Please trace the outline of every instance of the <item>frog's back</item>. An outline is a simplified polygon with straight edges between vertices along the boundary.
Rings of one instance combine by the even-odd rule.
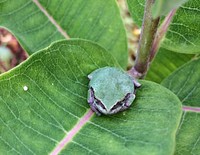
[[[92,87],[94,91],[95,95],[96,98],[100,100],[102,101],[100,102],[106,103],[108,109],[112,108],[113,104],[118,102],[124,99],[125,96],[129,93],[133,93],[134,91],[134,85],[132,79],[128,74],[121,70],[117,68],[111,67],[105,67],[98,70],[91,74],[92,76],[92,78],[90,82],[90,87]]]

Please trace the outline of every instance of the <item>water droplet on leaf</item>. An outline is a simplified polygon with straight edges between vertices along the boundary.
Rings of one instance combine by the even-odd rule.
[[[23,87],[24,91],[27,91],[29,89],[27,88],[29,87],[25,86]]]

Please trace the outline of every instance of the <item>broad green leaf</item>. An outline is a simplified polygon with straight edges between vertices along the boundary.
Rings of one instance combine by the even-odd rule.
[[[199,58],[188,63],[178,69],[174,72],[161,83],[162,85],[166,87],[177,95],[184,105],[193,106],[199,106],[200,98],[200,58]]]
[[[200,0],[189,0],[189,1],[179,8],[176,13],[171,24],[170,25],[167,33],[163,42],[160,46],[171,51],[173,51],[181,53],[193,54],[200,53],[200,16],[199,12],[200,8]],[[127,0],[129,8],[129,10],[133,18],[137,25],[141,26],[142,25],[142,21],[145,1],[143,0]],[[162,22],[164,20],[161,20],[161,24]]]
[[[162,45],[162,47],[166,48],[170,50],[182,53],[186,53],[191,54],[200,53],[200,12],[199,14],[200,6],[200,0],[190,0],[182,6],[177,10],[177,12],[174,17],[173,21],[170,26],[168,32],[164,41]]]
[[[146,81],[141,81],[142,87],[138,90],[136,99],[129,110],[120,113],[112,116],[97,116],[91,111],[87,102],[88,79],[87,75],[95,69],[106,66],[119,66],[113,57],[102,48],[94,43],[82,40],[70,40],[68,41],[60,41],[43,50],[32,55],[23,63],[14,69],[0,76],[0,149],[2,154],[48,154],[52,153],[71,154],[136,154],[144,155],[148,154],[161,155],[166,155],[173,154],[175,142],[175,134],[181,115],[181,104],[178,98],[167,89],[155,83]]]
[[[179,67],[181,66],[192,59],[194,56],[195,55],[183,54],[174,52],[167,50],[163,48],[160,48],[159,51],[151,64],[148,72],[146,77],[144,78],[147,80],[153,81],[159,83],[165,78],[168,76]]]
[[[144,12],[145,4],[145,0],[127,0],[127,4],[128,4],[129,11],[132,17],[134,22],[139,26],[141,27],[142,25],[143,16]]]
[[[181,67],[177,70],[174,72],[162,82],[162,86],[163,85],[175,93],[179,98],[184,106],[183,107],[184,112],[182,118],[176,138],[177,143],[176,148],[176,150],[175,154],[178,155],[188,155],[193,154],[197,155],[200,154],[200,143],[199,139],[200,131],[199,129],[200,125],[200,75],[200,59],[198,59],[190,62]]]
[[[176,9],[177,8],[187,1],[189,0],[155,0],[155,3],[152,10],[153,16],[155,18],[156,18],[163,15],[167,15],[172,9]]]
[[[200,126],[200,113],[192,112],[184,112],[182,118],[177,134],[176,141],[176,148],[175,155],[199,155],[200,153],[200,143],[199,139],[200,131],[199,132]]]
[[[5,1],[0,0],[0,25],[11,31],[17,38],[26,51],[30,54],[38,50],[45,48],[53,42],[61,39],[76,38],[82,38],[96,42],[105,48],[115,56],[119,62],[121,66],[126,67],[127,63],[127,43],[125,31],[120,15],[118,7],[115,0],[85,0],[38,0],[9,0]]]

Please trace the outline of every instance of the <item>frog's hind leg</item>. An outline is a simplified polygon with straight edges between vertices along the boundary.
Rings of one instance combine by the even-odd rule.
[[[94,103],[95,103],[94,92],[92,88],[91,87],[88,91],[88,99],[87,100],[93,112],[94,111],[99,117],[101,115],[100,111],[98,109]]]
[[[123,102],[124,102],[123,106],[121,107],[120,111],[123,111],[129,108],[130,108],[131,105],[135,98],[135,94],[128,94],[125,98]]]
[[[98,109],[94,103],[90,104],[89,104],[93,112],[94,111],[99,117],[101,114],[101,113]]]

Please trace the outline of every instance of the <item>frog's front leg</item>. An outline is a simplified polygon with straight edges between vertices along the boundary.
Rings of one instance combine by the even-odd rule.
[[[137,88],[138,88],[142,85],[134,78],[133,79],[134,87]]]

